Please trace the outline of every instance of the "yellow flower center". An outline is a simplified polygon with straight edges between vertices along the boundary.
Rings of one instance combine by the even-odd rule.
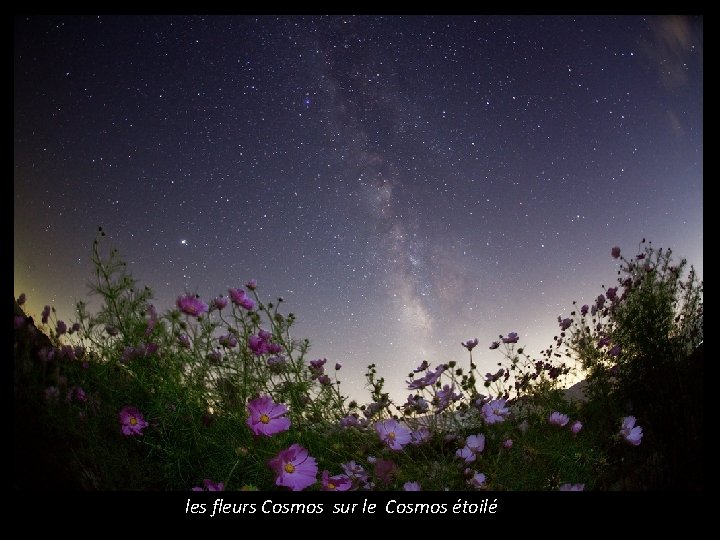
[[[284,470],[288,473],[294,473],[295,471],[295,467],[292,463],[288,463],[284,466]]]
[[[131,426],[133,426],[137,425],[138,422],[136,418],[131,416],[129,422]]]
[[[327,488],[330,490],[335,490],[336,488],[336,487],[332,482],[328,482],[327,484]]]
[[[389,432],[388,435],[388,439],[393,440],[395,440],[396,436],[395,432]]]
[[[270,419],[268,415],[266,414],[262,414],[260,417],[260,421],[265,424],[268,424],[270,421]]]

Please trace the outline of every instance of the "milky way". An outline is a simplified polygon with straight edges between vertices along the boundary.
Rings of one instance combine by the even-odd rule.
[[[38,314],[47,302],[68,320],[75,300],[86,297],[91,242],[101,225],[141,283],[150,286],[160,311],[170,309],[178,295],[192,291],[207,300],[255,277],[264,300],[284,297],[284,309],[297,315],[296,337],[311,339],[311,357],[343,363],[344,392],[365,402],[363,371],[374,362],[397,401],[406,398],[406,375],[424,359],[433,364],[467,358],[460,341],[480,338],[474,357],[484,374],[503,358],[486,346],[500,335],[516,330],[529,353],[537,356],[557,332],[557,315],[568,316],[573,300],[588,301],[616,279],[617,262],[609,256],[614,244],[633,254],[643,236],[687,259],[702,273],[702,200],[703,22],[701,17],[434,16],[430,17],[63,16],[14,18],[14,294],[27,293],[30,313]]]

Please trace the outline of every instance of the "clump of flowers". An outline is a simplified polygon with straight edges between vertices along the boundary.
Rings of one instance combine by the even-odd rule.
[[[470,463],[476,460],[476,455],[482,452],[485,446],[485,436],[482,434],[468,436],[464,447],[456,451],[456,456],[462,459],[464,459],[465,463]]]

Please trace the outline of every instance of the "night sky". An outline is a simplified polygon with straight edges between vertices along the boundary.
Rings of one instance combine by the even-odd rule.
[[[487,349],[492,340],[515,330],[528,353],[538,356],[558,332],[557,315],[569,316],[573,301],[588,302],[614,283],[619,262],[609,256],[614,244],[633,256],[643,236],[689,260],[703,276],[703,21],[700,17],[316,16],[70,16],[14,18],[14,294],[26,293],[32,316],[49,303],[68,321],[76,299],[86,299],[91,247],[98,225],[107,232],[106,247],[117,247],[140,284],[151,286],[159,312],[173,308],[176,297],[188,291],[208,300],[255,277],[263,300],[284,297],[283,311],[296,313],[295,337],[311,339],[310,357],[342,363],[343,392],[366,403],[363,373],[374,362],[394,399],[405,401],[407,373],[419,364],[468,360],[460,341],[481,339],[473,354],[483,373],[495,369],[503,354]]]

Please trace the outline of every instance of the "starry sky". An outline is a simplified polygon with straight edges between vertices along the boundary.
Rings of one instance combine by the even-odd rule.
[[[703,21],[701,17],[579,16],[101,16],[15,17],[14,28],[14,294],[27,293],[30,315],[50,304],[68,321],[76,299],[87,299],[91,247],[98,225],[107,232],[107,245],[118,248],[136,279],[153,290],[159,311],[171,309],[180,293],[197,293],[206,301],[255,277],[263,300],[284,297],[284,312],[296,313],[295,337],[311,340],[310,357],[342,363],[343,393],[367,403],[363,373],[374,362],[393,399],[405,401],[407,373],[422,362],[468,361],[460,342],[479,337],[474,357],[482,373],[495,369],[503,354],[487,349],[491,341],[514,330],[530,355],[539,355],[557,333],[557,315],[569,316],[573,299],[585,304],[615,282],[618,263],[609,254],[614,244],[633,256],[643,236],[685,258],[703,275]]]

